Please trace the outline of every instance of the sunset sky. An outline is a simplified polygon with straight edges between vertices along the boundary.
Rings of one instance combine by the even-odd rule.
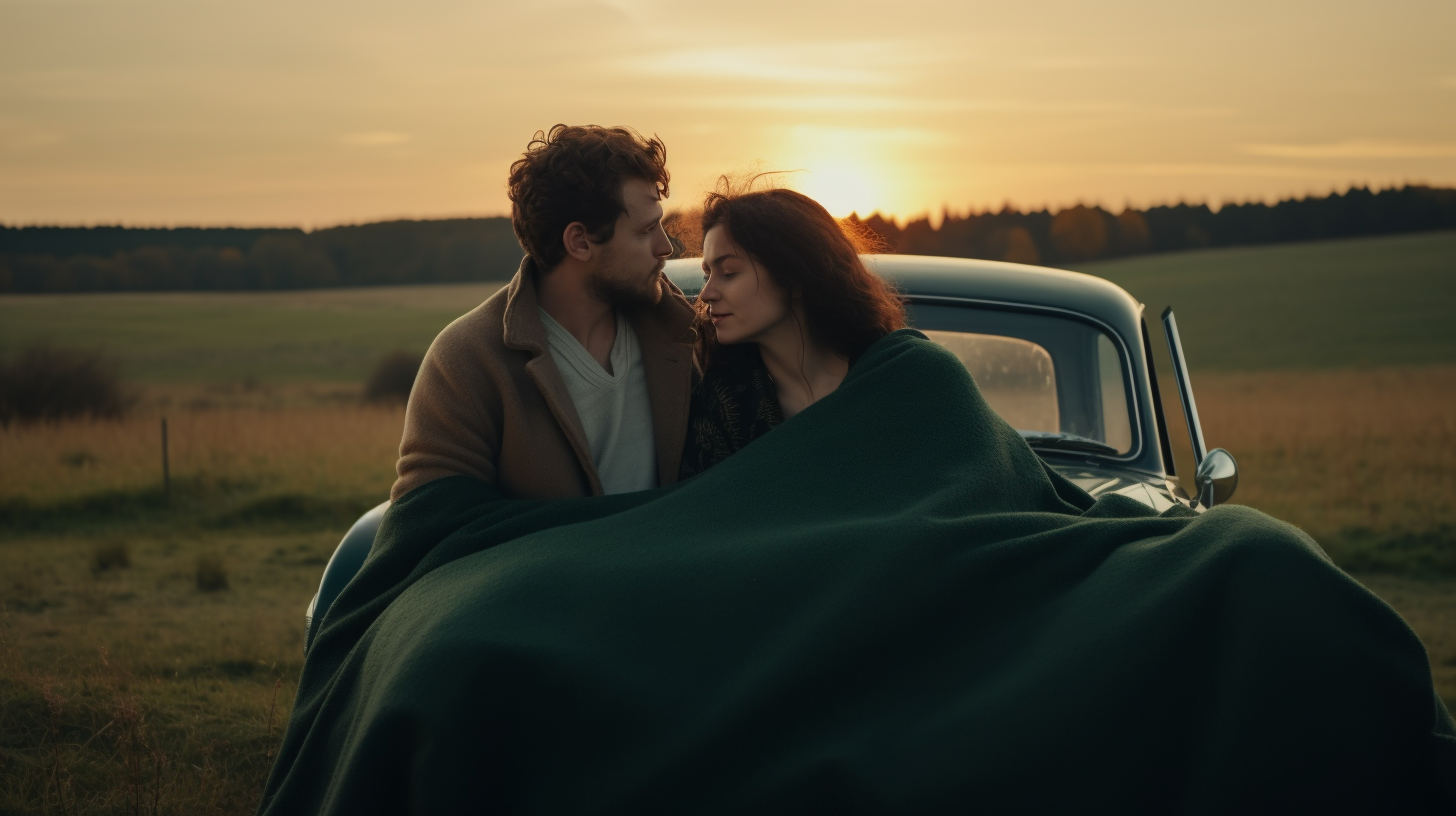
[[[801,170],[788,181],[840,214],[880,210],[903,217],[951,209],[1100,203],[1111,209],[1186,199],[1211,203],[1330,192],[1355,184],[1456,183],[1456,2],[1441,0],[1180,3],[1156,2],[751,2],[403,2],[0,0],[0,221],[8,224],[291,225],[310,227],[385,219],[503,214],[505,170],[536,130],[557,122],[629,125],[667,141],[675,206],[690,206],[720,172],[762,169]]]

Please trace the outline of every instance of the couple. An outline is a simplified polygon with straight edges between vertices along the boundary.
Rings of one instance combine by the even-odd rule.
[[[463,474],[495,485],[513,498],[551,498],[622,493],[664,486],[703,471],[837,388],[851,365],[873,342],[905,326],[904,308],[895,292],[861,263],[856,243],[820,205],[799,193],[779,189],[709,194],[702,217],[705,284],[695,309],[661,272],[674,247],[664,229],[662,200],[670,187],[664,145],[623,128],[557,126],[533,140],[510,172],[513,229],[528,254],[509,285],[441,333],[424,359],[409,402],[392,501],[437,478]]]
[[[785,191],[709,196],[704,217],[706,282],[698,314],[660,275],[671,245],[662,228],[663,147],[624,130],[556,127],[512,168],[513,223],[529,256],[508,288],[444,330],[426,358],[408,409],[397,485],[367,561],[326,613],[304,663],[289,725],[260,806],[261,814],[530,813],[1456,813],[1456,726],[1437,695],[1423,646],[1393,610],[1337,569],[1302,532],[1246,507],[1155,511],[1116,493],[1094,499],[1052,471],[986,403],[958,358],[903,326],[900,304],[858,261],[853,244],[814,202]]]

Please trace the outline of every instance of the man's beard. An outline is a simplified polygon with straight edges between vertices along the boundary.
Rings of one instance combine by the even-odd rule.
[[[655,305],[661,300],[663,289],[660,280],[665,261],[658,261],[650,277],[635,280],[625,280],[598,273],[592,276],[590,285],[597,298],[618,308],[626,308]]]

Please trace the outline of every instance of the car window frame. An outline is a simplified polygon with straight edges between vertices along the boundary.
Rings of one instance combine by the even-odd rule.
[[[1062,457],[1083,460],[1094,459],[1100,461],[1115,462],[1125,466],[1135,466],[1144,456],[1145,437],[1141,402],[1137,397],[1136,378],[1132,368],[1133,356],[1125,338],[1110,324],[1087,314],[1059,307],[967,297],[904,294],[906,304],[918,304],[980,308],[1035,314],[1073,320],[1089,326],[1101,332],[1113,341],[1120,360],[1124,393],[1131,413],[1132,442],[1128,452],[1116,455],[1037,449],[1038,455],[1053,454]]]

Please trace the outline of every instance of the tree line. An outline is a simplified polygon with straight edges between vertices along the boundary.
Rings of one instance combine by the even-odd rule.
[[[523,254],[506,217],[384,222],[317,230],[217,228],[142,229],[118,227],[0,227],[0,293],[194,290],[239,291],[501,280],[513,274]],[[1408,186],[1376,192],[1356,187],[1344,193],[1266,203],[1229,204],[1218,209],[1185,203],[1112,213],[1100,207],[1077,206],[1054,213],[1048,210],[1024,212],[1010,207],[994,212],[945,213],[938,226],[925,216],[900,225],[880,215],[850,219],[874,234],[886,251],[1051,264],[1200,248],[1456,229],[1456,189]],[[677,247],[694,245],[691,215],[675,212],[668,230],[683,229]]]
[[[245,291],[498,280],[511,276],[523,257],[507,217],[417,221],[394,221],[316,230],[215,228],[139,229],[116,227],[0,227],[0,292],[176,291],[180,290]]]
[[[1024,212],[1008,207],[998,212],[945,213],[938,227],[925,216],[901,226],[877,214],[857,222],[872,232],[888,251],[909,254],[938,255],[1049,264],[1076,262],[1155,252],[1456,229],[1456,189],[1407,186],[1374,192],[1362,187],[1326,196],[1283,200],[1271,205],[1262,203],[1227,204],[1215,211],[1206,204],[1186,204],[1133,209],[1114,214],[1102,208],[1080,205],[1053,213],[1047,210]]]

